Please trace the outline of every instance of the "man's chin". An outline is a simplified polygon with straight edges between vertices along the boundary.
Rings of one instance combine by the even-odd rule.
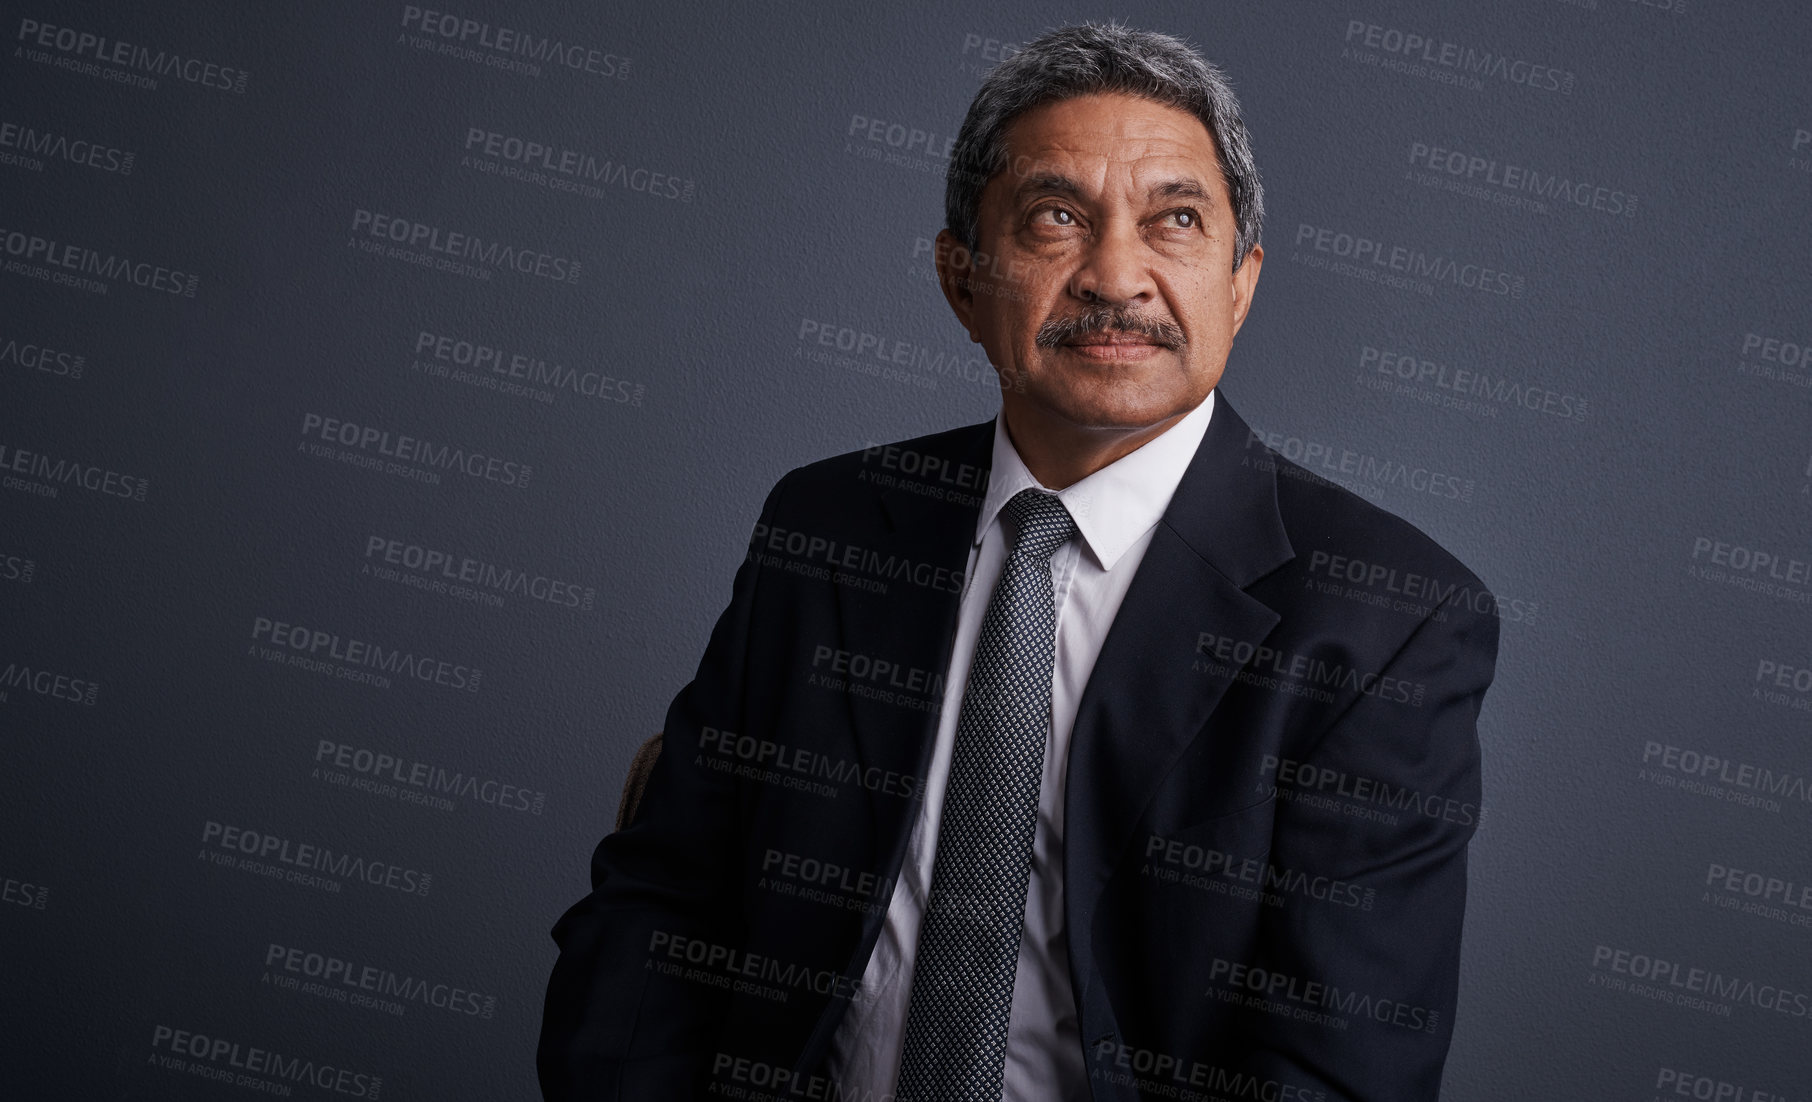
[[[1106,430],[1135,430],[1152,426],[1194,408],[1185,397],[1175,396],[1161,400],[1129,400],[1123,396],[1072,393],[1032,397],[1051,415],[1078,428]]]

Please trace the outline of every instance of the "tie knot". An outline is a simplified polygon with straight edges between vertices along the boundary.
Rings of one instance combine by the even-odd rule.
[[[1056,495],[1039,489],[1029,488],[1018,492],[1003,508],[1013,518],[1018,532],[1013,554],[1033,554],[1046,559],[1060,546],[1079,532],[1067,508]]]

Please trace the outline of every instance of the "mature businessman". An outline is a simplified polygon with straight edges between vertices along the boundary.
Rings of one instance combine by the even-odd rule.
[[[1413,527],[1270,452],[1215,388],[1259,282],[1262,193],[1236,100],[1219,72],[1174,37],[1086,23],[1049,32],[992,71],[968,111],[950,166],[938,269],[949,305],[1001,376],[1002,412],[990,421],[793,469],[770,492],[694,679],[673,700],[639,814],[595,850],[591,893],[560,918],[538,1061],[548,1099],[661,1100],[707,1097],[877,1100],[1436,1099],[1453,1026],[1468,844],[1479,818],[1477,716],[1496,661],[1494,598],[1471,572]]]

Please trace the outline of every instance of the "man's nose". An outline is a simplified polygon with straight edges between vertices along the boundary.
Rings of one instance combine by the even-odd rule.
[[[1143,305],[1156,297],[1156,288],[1150,277],[1148,247],[1130,220],[1118,220],[1105,228],[1086,248],[1083,261],[1071,279],[1071,293],[1086,301],[1100,301],[1115,304]]]

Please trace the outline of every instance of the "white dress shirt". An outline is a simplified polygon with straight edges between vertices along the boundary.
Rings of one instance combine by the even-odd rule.
[[[1025,913],[1009,1024],[1003,1102],[1087,1102],[1089,1094],[1076,1006],[1069,978],[1063,890],[1064,797],[1069,743],[1079,701],[1108,631],[1153,534],[1208,426],[1215,402],[1213,393],[1162,434],[1058,493],[1080,532],[1051,556],[1056,618],[1051,724],[1047,738]],[[883,926],[856,995],[832,1039],[826,1072],[851,1100],[891,1101],[901,1057],[920,923],[932,878],[939,823],[966,680],[986,610],[1005,563],[1007,533],[999,514],[1007,501],[1025,488],[1040,487],[1008,438],[1004,412],[996,419],[990,480],[971,549],[939,725],[922,804]]]

